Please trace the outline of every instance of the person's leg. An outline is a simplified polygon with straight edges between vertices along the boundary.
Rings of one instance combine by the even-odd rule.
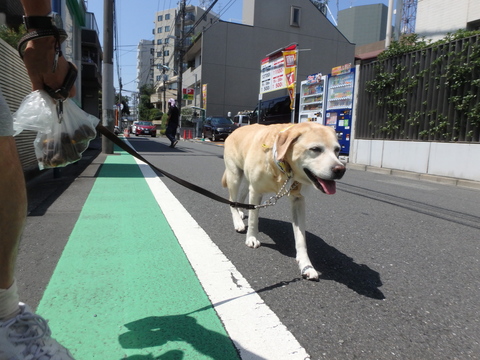
[[[13,285],[14,279],[14,271],[20,237],[25,223],[27,208],[27,203],[26,190],[23,172],[18,155],[15,141],[13,137],[13,121],[11,117],[10,111],[0,91],[0,235],[0,289],[8,289]],[[5,312],[11,312],[12,305],[8,306],[11,309],[3,309],[4,304],[0,303],[0,318],[6,316]],[[18,309],[18,300],[15,307]]]
[[[172,127],[168,126],[167,125],[166,133],[165,133],[167,138],[171,141],[171,144],[173,144],[175,140],[174,132],[172,131]]]
[[[2,293],[2,290],[8,289],[13,285],[14,279],[14,271],[20,238],[25,222],[27,208],[26,191],[23,172],[20,163],[17,152],[14,138],[11,136],[0,136],[0,229],[1,233],[0,238],[0,299],[5,301],[0,302],[0,319],[5,317],[14,315],[19,310],[18,303],[18,298],[15,289],[11,289],[12,294]]]
[[[20,239],[25,224],[27,209],[27,200],[24,176],[13,136],[12,120],[10,111],[0,91],[0,359],[28,359],[42,355],[41,359],[72,360],[73,358],[67,350],[50,337],[50,330],[45,320],[32,312],[28,306],[19,302],[14,273]]]

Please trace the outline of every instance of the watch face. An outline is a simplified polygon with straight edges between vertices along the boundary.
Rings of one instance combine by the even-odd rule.
[[[60,29],[63,29],[63,22],[61,16],[57,13],[53,12],[51,13],[52,19],[52,21],[53,25]]]

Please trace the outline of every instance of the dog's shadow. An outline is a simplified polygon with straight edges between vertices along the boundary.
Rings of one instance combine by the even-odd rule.
[[[306,232],[306,236],[308,253],[314,267],[320,274],[320,279],[327,280],[333,280],[346,286],[361,295],[376,299],[385,299],[384,294],[378,289],[383,285],[379,273],[364,264],[358,264],[350,257],[341,252],[332,246],[328,245],[324,240],[312,233]],[[262,246],[269,247],[278,251],[282,254],[289,257],[295,258],[296,254],[293,231],[291,223],[272,219],[259,218],[259,231],[265,234],[273,240],[275,244],[262,243]]]

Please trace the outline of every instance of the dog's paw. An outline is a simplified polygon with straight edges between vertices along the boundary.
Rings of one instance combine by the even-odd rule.
[[[246,241],[247,242],[245,242],[248,247],[252,248],[256,248],[260,247],[261,243],[255,237],[251,236],[249,238],[248,236]]]
[[[235,222],[234,223],[234,227],[237,232],[245,232],[246,230],[246,225],[242,222],[244,221],[237,221]]]
[[[243,211],[239,210],[239,214],[241,219],[245,219],[246,217],[245,213]]]
[[[319,275],[317,271],[310,265],[307,265],[307,266],[303,268],[301,273],[303,278],[308,280],[317,281],[319,280]]]

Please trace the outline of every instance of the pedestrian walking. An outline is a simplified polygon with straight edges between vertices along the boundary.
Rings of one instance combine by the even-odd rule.
[[[176,138],[176,134],[179,123],[179,109],[177,108],[175,100],[172,97],[168,102],[168,106],[169,108],[168,113],[167,124],[166,135],[167,137],[171,142],[170,148],[174,148],[178,142]]]
[[[0,359],[36,359],[69,360],[73,359],[69,351],[53,339],[46,320],[31,311],[28,305],[20,302],[14,273],[20,239],[25,224],[27,208],[27,200],[24,176],[13,136],[13,120],[8,106],[0,90],[0,260]],[[68,76],[70,66],[60,51],[60,42],[66,38],[66,34],[59,23],[57,14],[51,12],[51,0],[21,0],[25,14],[25,24],[29,34],[23,58],[34,91],[48,88],[61,90],[65,96],[73,96],[76,88],[64,89],[64,81]]]

